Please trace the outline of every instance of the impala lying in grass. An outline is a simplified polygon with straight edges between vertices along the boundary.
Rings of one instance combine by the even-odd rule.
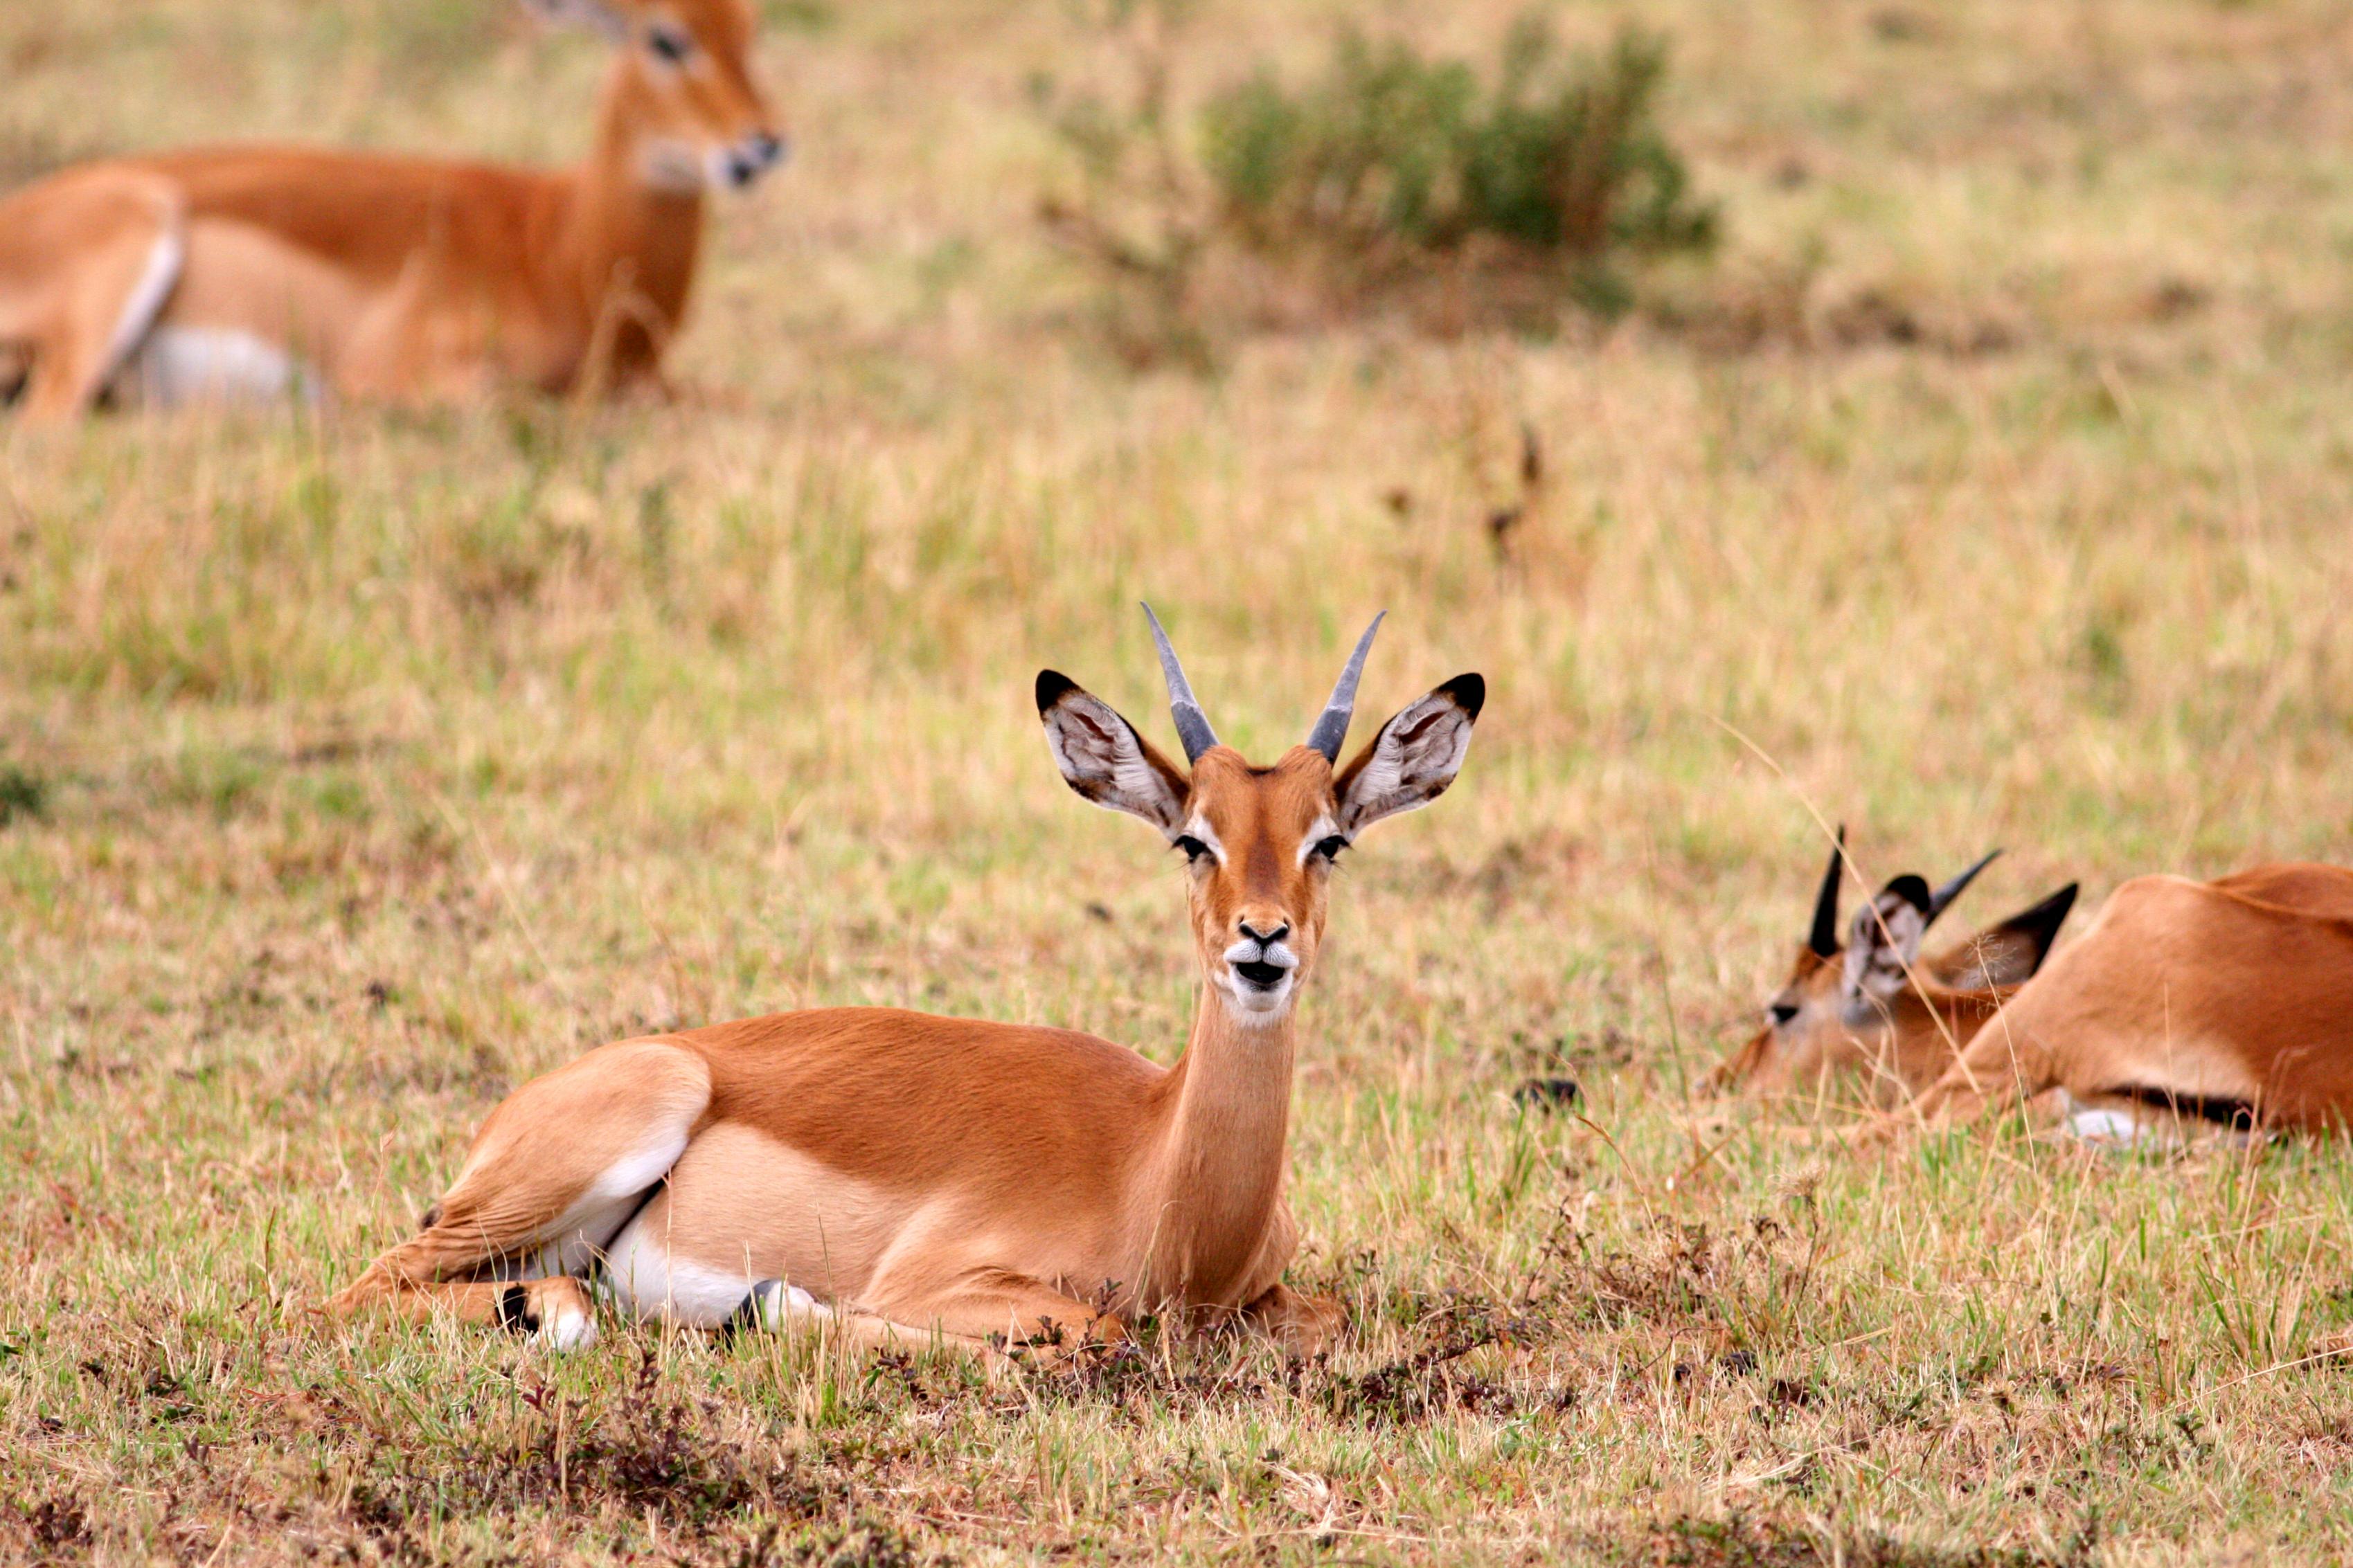
[[[1263,768],[1218,742],[1155,619],[1184,766],[1161,754],[1121,715],[1056,671],[1040,672],[1035,694],[1051,752],[1071,787],[1092,802],[1137,816],[1183,854],[1200,986],[1192,1035],[1179,1060],[1164,1069],[1124,1047],[1073,1031],[853,1007],[785,1014],[609,1045],[523,1086],[491,1112],[455,1181],[417,1235],[389,1250],[331,1303],[340,1312],[377,1305],[417,1318],[438,1310],[534,1331],[560,1346],[593,1340],[592,1282],[623,1312],[700,1327],[828,1321],[852,1344],[1053,1340],[1066,1328],[1118,1338],[1124,1315],[1240,1320],[1303,1351],[1324,1343],[1342,1323],[1337,1303],[1295,1294],[1282,1280],[1298,1237],[1282,1195],[1298,994],[1318,956],[1333,863],[1375,821],[1427,804],[1457,776],[1484,695],[1479,675],[1459,675],[1401,710],[1344,767],[1337,765],[1374,627],[1365,633],[1306,741]]]
[[[784,146],[749,65],[754,21],[745,0],[532,0],[540,12],[596,27],[615,44],[590,153],[576,169],[546,173],[418,157],[273,146],[229,147],[140,155],[72,167],[0,200],[0,374],[20,381],[26,418],[57,421],[86,412],[111,392],[165,405],[206,398],[277,397],[304,388],[414,403],[470,395],[507,382],[558,392],[652,376],[682,317],[698,258],[705,186],[747,184],[777,161]]]
[[[1994,857],[1989,855],[1935,890],[1915,873],[1897,877],[1855,914],[1843,946],[1839,932],[1840,889],[1848,868],[1842,829],[1820,887],[1809,933],[1799,947],[1788,980],[1767,1006],[1764,1027],[1715,1069],[1714,1081],[1762,1093],[1812,1093],[1831,1075],[1862,1074],[1883,1103],[1908,1100],[1938,1080],[1983,1025],[2040,968],[2077,894],[2073,883],[2034,906],[1924,959],[1920,951],[1926,933]]]
[[[2259,866],[2205,884],[2168,875],[2137,878],[2116,889],[2085,935],[2060,952],[1968,1043],[1956,1062],[1904,1112],[1906,1121],[1965,1121],[1992,1107],[2060,1089],[2076,1131],[2123,1139],[2179,1121],[2314,1131],[2340,1131],[2353,1117],[2353,870],[2306,863]]]
[[[2205,883],[2168,876],[2139,877],[2118,887],[2083,937],[2044,962],[2077,893],[2073,883],[2033,907],[1924,960],[1921,939],[1986,861],[1933,891],[1917,876],[1898,877],[1856,916],[1843,949],[1836,941],[1842,846],[1823,879],[1810,933],[1763,1030],[1718,1068],[1717,1079],[1767,1091],[1803,1089],[1839,1069],[1862,1068],[1897,1103],[1880,1132],[1977,1116],[1989,1108],[2053,1094],[2072,1130],[2095,1138],[2127,1139],[2185,1122],[2331,1131],[2353,1120],[2353,871],[2316,865],[2267,865]]]

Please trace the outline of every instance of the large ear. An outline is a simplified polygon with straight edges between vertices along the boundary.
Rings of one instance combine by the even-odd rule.
[[[1867,994],[1885,999],[1897,994],[1907,983],[1907,974],[1916,962],[1933,897],[1924,878],[1909,873],[1893,879],[1875,899],[1855,913],[1844,955],[1843,988],[1848,995]]]
[[[627,19],[617,8],[603,0],[522,0],[523,8],[550,26],[574,26],[585,27],[616,40],[626,37],[629,30]]]
[[[1388,720],[1372,742],[1343,770],[1335,783],[1339,833],[1351,838],[1375,821],[1424,805],[1451,786],[1467,754],[1472,727],[1484,703],[1484,684],[1482,676],[1472,672],[1451,679]]]
[[[1074,791],[1093,803],[1141,817],[1172,838],[1179,833],[1189,786],[1187,776],[1140,736],[1134,727],[1113,709],[1057,671],[1042,669],[1037,679],[1036,698],[1050,747],[1065,780]]]
[[[2016,987],[2033,976],[2046,958],[2078,894],[2077,885],[2071,883],[2047,899],[1937,955],[1929,970],[1939,984],[1958,991]]]

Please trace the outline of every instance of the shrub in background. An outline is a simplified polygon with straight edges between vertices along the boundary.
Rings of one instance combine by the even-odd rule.
[[[1320,77],[1293,87],[1264,67],[1184,112],[1171,89],[1190,0],[1106,0],[1100,25],[1128,58],[1131,83],[1125,94],[1063,93],[1048,79],[1032,83],[1037,102],[1079,168],[1078,193],[1040,205],[1049,226],[1107,280],[1105,322],[1132,357],[1202,359],[1224,331],[1251,319],[1293,320],[1385,303],[1455,325],[1502,315],[1525,321],[1571,301],[1613,315],[1630,303],[1630,268],[1650,258],[1709,250],[1718,231],[1715,207],[1694,197],[1687,167],[1654,118],[1668,57],[1662,37],[1629,29],[1599,56],[1568,52],[1541,16],[1525,15],[1507,33],[1496,69],[1484,76],[1468,61],[1427,58],[1407,41],[1344,32]]]
[[[1710,247],[1717,235],[1715,208],[1693,197],[1688,168],[1655,122],[1652,104],[1667,67],[1663,39],[1629,29],[1599,58],[1565,52],[1545,19],[1529,14],[1510,29],[1492,87],[1462,60],[1429,61],[1400,38],[1377,43],[1354,31],[1341,37],[1324,78],[1293,90],[1265,70],[1208,100],[1201,114],[1203,157],[1229,227],[1260,249],[1354,257],[1396,271],[1487,237],[1525,263],[1560,265],[1590,302],[1616,309],[1626,299],[1614,263]]]
[[[1213,357],[1197,297],[1212,220],[1172,100],[1172,79],[1181,38],[1196,10],[1195,0],[1103,0],[1092,17],[1096,31],[1124,57],[1127,79],[1124,91],[1065,90],[1052,77],[1040,74],[1029,83],[1030,100],[1077,166],[1080,183],[1074,197],[1045,196],[1039,214],[1052,233],[1107,280],[1099,323],[1114,346],[1137,363],[1173,357],[1201,368]]]

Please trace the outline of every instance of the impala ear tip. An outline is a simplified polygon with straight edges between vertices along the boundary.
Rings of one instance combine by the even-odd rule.
[[[1076,682],[1058,670],[1043,668],[1038,672],[1035,684],[1035,694],[1037,706],[1041,717],[1065,696],[1080,689]]]
[[[1883,890],[1883,896],[1895,895],[1924,913],[1931,908],[1932,895],[1931,890],[1924,877],[1915,873],[1904,873],[1892,879]]]
[[[1475,721],[1482,712],[1486,698],[1486,684],[1482,674],[1475,672],[1467,672],[1458,675],[1442,683],[1439,689],[1451,698],[1463,710],[1468,718]]]
[[[1997,847],[1933,892],[1926,910],[1930,922],[1936,921],[1974,881],[1984,870],[2005,852]]]
[[[2037,946],[2037,968],[2050,952],[2074,907],[2079,890],[2079,883],[2070,882],[2031,908],[2019,913],[2004,923],[2009,929],[2024,933]]]

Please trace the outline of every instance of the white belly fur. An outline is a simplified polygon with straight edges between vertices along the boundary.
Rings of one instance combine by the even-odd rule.
[[[907,1223],[902,1202],[831,1171],[808,1156],[740,1122],[724,1122],[703,1130],[670,1170],[668,1183],[607,1246],[600,1279],[617,1305],[641,1317],[657,1317],[684,1324],[716,1326],[734,1314],[756,1284],[775,1279],[788,1288],[775,1305],[806,1316],[829,1303],[860,1300]]]
[[[152,330],[127,363],[123,374],[126,389],[143,405],[171,409],[203,403],[252,403],[282,401],[293,395],[314,400],[318,384],[303,364],[285,350],[254,333],[237,329],[166,325]]]
[[[2244,1127],[2210,1128],[2193,1117],[2177,1117],[2160,1106],[2085,1103],[2061,1090],[2065,1132],[2094,1147],[2113,1151],[2154,1150],[2165,1152],[2210,1141],[2236,1150],[2250,1147],[2256,1138],[2254,1131]]]
[[[615,1305],[642,1320],[659,1320],[699,1329],[717,1329],[735,1318],[756,1286],[763,1282],[747,1258],[744,1267],[730,1271],[675,1256],[659,1223],[659,1215],[650,1211],[631,1223],[607,1252],[599,1281]],[[772,1293],[757,1310],[758,1326],[777,1330],[794,1321],[816,1321],[831,1316],[830,1310],[801,1289],[786,1286]]]

